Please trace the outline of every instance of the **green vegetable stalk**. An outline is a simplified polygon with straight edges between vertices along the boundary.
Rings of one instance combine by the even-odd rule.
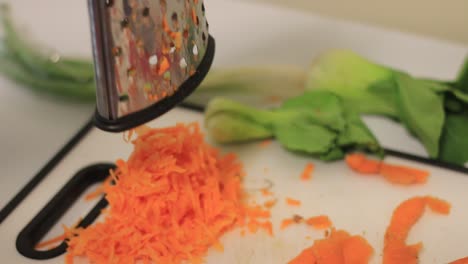
[[[271,110],[259,109],[222,98],[213,99],[207,106],[205,116],[205,124],[211,136],[217,141],[223,143],[241,142],[274,137],[288,150],[306,153],[327,161],[343,158],[347,149],[361,149],[381,154],[381,149],[376,139],[362,121],[358,115],[350,112],[344,112],[340,99],[332,93],[327,91],[308,91],[302,95],[286,100],[281,106]]]

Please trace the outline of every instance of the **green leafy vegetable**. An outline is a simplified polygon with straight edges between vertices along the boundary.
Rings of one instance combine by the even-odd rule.
[[[399,73],[396,77],[398,99],[397,100],[399,108],[399,118],[411,132],[415,134],[419,138],[426,148],[431,157],[435,158],[438,156],[439,142],[444,122],[444,113],[442,96],[429,89],[421,82],[409,76],[410,75]]]
[[[227,99],[219,98],[212,100],[207,107],[205,117],[205,123],[211,136],[217,141],[222,143],[247,141],[264,138],[275,137],[287,150],[306,153],[327,161],[341,159],[347,149],[365,149],[379,154],[381,149],[378,143],[358,115],[350,112],[344,112],[340,99],[328,91],[308,91],[302,95],[286,100],[282,106],[272,110],[259,109],[232,101]]]
[[[468,113],[459,115],[451,114],[447,115],[442,138],[441,139],[441,147],[440,154],[439,158],[444,161],[454,163],[462,166],[468,162]]]

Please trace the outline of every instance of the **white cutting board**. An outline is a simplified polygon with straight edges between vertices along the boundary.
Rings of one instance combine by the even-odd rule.
[[[247,173],[246,182],[247,187],[262,187],[266,179],[273,183],[272,190],[279,202],[272,210],[272,219],[275,234],[273,238],[260,231],[257,235],[240,236],[238,230],[221,238],[225,248],[224,254],[212,250],[207,257],[207,263],[285,263],[313,242],[307,236],[313,239],[323,238],[323,231],[315,231],[304,226],[293,226],[283,231],[279,231],[279,226],[282,219],[298,214],[307,217],[325,214],[331,218],[335,226],[346,230],[353,234],[363,235],[377,251],[371,263],[379,263],[384,234],[394,208],[405,199],[418,195],[433,195],[450,201],[453,206],[453,212],[448,216],[441,216],[427,212],[411,232],[408,242],[424,241],[424,250],[421,255],[421,263],[445,263],[468,254],[468,247],[465,242],[468,235],[468,203],[466,203],[466,191],[468,187],[468,175],[394,158],[388,158],[388,162],[407,164],[431,171],[431,177],[425,186],[407,187],[394,186],[377,177],[364,177],[354,173],[342,162],[327,164],[304,157],[294,155],[284,150],[276,143],[261,148],[257,142],[247,145],[228,147],[222,147],[223,151],[233,151],[238,154],[245,167]],[[18,233],[43,206],[69,179],[68,175],[73,175],[78,169],[97,162],[113,161],[119,158],[127,158],[131,150],[131,145],[123,143],[122,134],[109,134],[93,128],[91,131],[29,196],[0,227],[0,254],[7,263],[40,263],[25,258],[16,252],[14,242]],[[155,127],[171,126],[179,122],[203,122],[203,114],[189,110],[177,108],[148,125]],[[94,203],[81,202],[59,222],[69,225],[75,223],[79,217],[84,217]],[[300,181],[300,175],[307,162],[313,162],[316,166],[312,181],[306,182]],[[284,204],[285,197],[300,199],[304,203],[296,209]],[[62,263],[64,258],[58,257],[45,263]],[[58,225],[48,236],[58,235],[61,231]]]
[[[408,188],[394,187],[379,179],[363,179],[353,174],[341,163],[324,165],[313,160],[317,167],[314,180],[306,185],[297,180],[307,160],[290,154],[274,144],[265,150],[256,146],[243,146],[235,149],[245,163],[249,178],[271,179],[275,184],[274,190],[280,200],[288,195],[304,201],[304,205],[297,210],[291,210],[281,202],[273,211],[273,220],[276,227],[281,219],[297,213],[307,216],[328,214],[337,227],[359,234],[363,233],[376,250],[376,256],[373,263],[379,263],[384,231],[394,207],[408,197],[419,194],[429,194],[439,196],[451,202],[455,208],[449,218],[427,214],[411,233],[410,242],[421,240],[425,242],[425,250],[421,257],[421,263],[443,263],[468,254],[468,246],[464,243],[468,233],[468,218],[465,191],[468,186],[468,178],[458,173],[411,163],[411,165],[430,169],[433,175],[428,184],[422,187]],[[305,66],[321,51],[331,48],[350,48],[376,61],[408,71],[412,74],[444,79],[450,79],[454,77],[468,49],[466,47],[356,24],[322,18],[305,13],[238,1],[218,0],[207,0],[206,4],[211,33],[216,37],[217,45],[214,67],[253,64],[276,63],[287,63]],[[93,130],[67,157],[25,200],[0,226],[0,253],[5,263],[35,263],[39,261],[28,260],[17,254],[14,245],[18,232],[69,179],[75,172],[84,166],[101,161],[110,162],[128,155],[131,146],[122,143],[121,136]],[[240,239],[236,234],[225,236],[225,254],[211,253],[208,257],[209,263],[285,263],[312,242],[304,237],[320,238],[323,232],[314,232],[297,226],[277,234],[274,239],[260,235]],[[367,122],[385,147],[425,156],[425,152],[421,145],[409,136],[402,127],[389,121],[377,118],[367,118]],[[158,126],[172,125],[179,121],[201,121],[201,115],[185,110],[176,109],[151,124]],[[86,53],[89,37],[82,31],[61,42],[73,42],[78,53]],[[62,220],[66,224],[74,223],[77,218],[87,213],[92,204],[79,204]],[[87,16],[84,1],[51,1],[58,5],[69,6],[82,16]],[[32,175],[14,175],[20,187]],[[45,263],[61,263],[62,259],[58,258]],[[59,227],[49,235],[60,233]],[[65,14],[57,14],[59,20]],[[75,44],[83,42],[83,47]],[[20,131],[29,131],[25,127]],[[398,163],[406,162],[394,159]],[[268,167],[268,173],[263,172]]]

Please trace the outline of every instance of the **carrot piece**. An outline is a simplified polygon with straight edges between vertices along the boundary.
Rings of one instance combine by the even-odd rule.
[[[358,153],[354,153],[352,154],[348,154],[345,159],[346,162],[349,167],[355,171],[360,173],[363,174],[375,174],[379,173],[381,164],[381,161],[377,161],[369,159],[367,159],[365,155]]]
[[[403,185],[420,184],[426,183],[429,175],[429,172],[412,168],[407,167],[388,164],[383,163],[381,166],[380,174],[387,180],[390,182]]]
[[[365,239],[359,236],[351,236],[345,231],[332,229],[330,236],[323,239],[316,240],[312,246],[304,250],[296,257],[287,263],[298,264],[322,263],[339,264],[361,264],[368,263],[369,260],[374,253],[374,250]]]
[[[216,149],[208,145],[205,141],[198,124],[194,123],[189,125],[181,124],[171,127],[158,129],[144,128],[134,130],[138,136],[132,142],[134,148],[128,160],[116,160],[117,168],[110,173],[111,178],[116,184],[105,184],[103,189],[109,204],[106,216],[103,220],[83,229],[71,229],[64,231],[69,238],[66,259],[67,263],[72,263],[75,257],[84,257],[91,263],[137,263],[141,262],[164,263],[201,263],[204,256],[210,247],[221,249],[220,237],[243,221],[245,214],[242,202],[242,190],[241,180],[244,174],[242,166],[234,154],[223,155]],[[266,223],[259,224],[257,220],[248,222],[248,230],[262,228],[269,232],[270,225]],[[254,216],[266,216],[270,214],[264,210],[251,210]]]
[[[36,249],[40,249],[56,244],[56,243],[64,241],[67,238],[65,233],[50,239],[37,244],[35,247]]]
[[[422,243],[418,243],[414,245],[406,245],[406,239],[411,228],[421,217],[424,212],[425,207],[429,206],[433,211],[445,214],[448,203],[442,200],[428,196],[429,197],[417,197],[411,198],[401,203],[394,211],[389,225],[386,231],[384,241],[383,264],[412,263],[418,263],[418,256],[419,252],[422,248]]]
[[[263,196],[272,196],[273,194],[271,191],[265,188],[260,190],[262,191],[261,192]]]
[[[271,146],[272,140],[270,139],[265,140],[261,141],[259,145],[261,146],[259,147],[265,148],[269,146],[270,144]]]
[[[271,208],[276,204],[277,200],[275,199],[276,200],[271,200],[265,201],[264,206],[269,209]]]
[[[288,264],[313,264],[317,263],[317,261],[315,257],[314,251],[315,250],[311,247],[304,249],[300,254],[290,261],[289,260]]]
[[[280,229],[283,230],[290,226],[291,225],[295,223],[293,219],[283,219],[281,223]]]
[[[451,205],[447,202],[438,198],[437,198],[429,196],[427,198],[426,196],[426,201],[430,209],[435,212],[440,214],[447,215],[449,214],[451,209]]]
[[[326,229],[331,227],[332,225],[332,223],[328,216],[324,215],[322,215],[318,216],[309,218],[306,220],[306,224],[311,226],[315,228],[316,229]]]
[[[468,264],[468,257],[464,257],[466,258],[462,258],[451,262],[448,264]]]
[[[312,177],[312,173],[314,169],[314,164],[310,163],[308,163],[301,174],[301,180],[306,181],[311,179]]]
[[[299,206],[301,205],[301,201],[297,200],[287,197],[286,199],[286,203],[291,206]]]
[[[170,64],[168,60],[165,56],[163,56],[159,67],[158,74],[161,75],[165,73],[170,67]]]
[[[344,263],[349,264],[360,264],[369,263],[370,259],[374,253],[374,249],[372,247],[363,237],[354,235],[356,236],[352,236],[344,241],[343,247],[343,251]]]

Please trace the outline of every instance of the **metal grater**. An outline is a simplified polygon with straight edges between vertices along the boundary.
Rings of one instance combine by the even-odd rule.
[[[147,122],[167,112],[191,93],[201,82],[211,66],[214,54],[214,40],[208,33],[209,26],[205,16],[205,8],[203,0],[88,0],[97,91],[97,108],[94,120],[96,125],[103,130],[114,132],[123,131]]]

